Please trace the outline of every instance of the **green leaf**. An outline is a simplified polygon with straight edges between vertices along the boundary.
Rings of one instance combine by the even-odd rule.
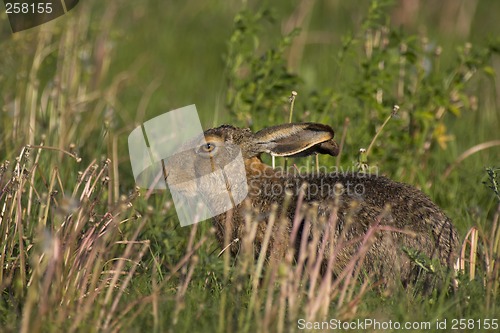
[[[485,66],[484,65],[483,70],[488,76],[495,77],[496,75],[496,73],[493,67],[489,66]]]

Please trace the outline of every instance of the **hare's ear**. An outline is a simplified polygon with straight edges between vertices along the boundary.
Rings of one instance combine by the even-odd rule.
[[[294,157],[305,156],[319,153],[322,154],[328,154],[334,156],[338,155],[339,149],[337,143],[333,140],[334,132],[330,126],[316,123],[293,123],[291,124],[285,124],[267,128],[255,133],[254,142],[258,147],[259,151],[269,153],[275,156],[287,156]]]

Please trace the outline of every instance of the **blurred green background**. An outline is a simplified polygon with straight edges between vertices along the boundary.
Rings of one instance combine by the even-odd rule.
[[[47,24],[62,27],[66,21],[77,20],[84,5],[91,8],[90,23],[94,30],[94,35],[79,36],[84,39],[109,34],[110,44],[103,46],[111,55],[108,80],[123,72],[137,67],[137,74],[125,82],[119,101],[120,113],[124,121],[128,121],[137,110],[137,102],[152,81],[159,80],[147,108],[146,119],[183,105],[196,104],[205,125],[231,120],[224,109],[224,75],[225,65],[223,56],[227,51],[227,42],[232,32],[234,15],[244,7],[259,8],[266,6],[273,9],[275,22],[264,26],[261,43],[263,48],[272,43],[280,36],[289,33],[293,27],[302,27],[300,45],[290,50],[289,63],[291,71],[305,78],[306,89],[319,89],[325,87],[336,87],[346,74],[334,58],[341,47],[341,38],[347,34],[358,32],[370,5],[369,0],[355,2],[338,0],[322,1],[201,1],[197,0],[179,1],[136,1],[118,0],[111,5],[98,1],[83,1],[67,15]],[[487,38],[500,36],[500,24],[495,14],[500,11],[500,2],[491,0],[453,1],[396,0],[391,10],[391,27],[408,32],[427,36],[430,43],[442,46],[445,60],[456,51],[454,45],[465,40],[482,44]],[[15,45],[27,39],[32,42],[23,53],[35,52],[37,28],[12,35],[5,12],[1,10],[0,43],[2,51],[2,75],[15,81],[15,74],[23,71],[22,55]],[[47,73],[55,64],[49,57],[42,66]],[[335,110],[345,115],[349,115],[349,110]],[[104,7],[108,7],[108,16],[103,18]]]
[[[360,147],[367,147],[379,130],[380,134],[368,162],[393,179],[409,183],[423,190],[452,218],[462,237],[475,224],[488,244],[500,238],[491,233],[499,196],[482,183],[492,184],[484,168],[500,166],[500,84],[497,76],[500,71],[500,1],[492,0],[362,0],[227,1],[83,0],[69,13],[42,26],[12,35],[5,10],[0,10],[0,163],[10,159],[10,168],[0,166],[0,191],[12,185],[7,175],[26,144],[51,146],[54,150],[34,151],[25,162],[37,172],[19,193],[22,204],[13,203],[8,195],[0,196],[11,215],[20,216],[26,229],[23,237],[12,224],[3,226],[11,255],[2,272],[15,278],[2,285],[0,318],[12,319],[11,330],[19,329],[24,305],[42,303],[44,297],[27,299],[29,275],[18,278],[19,258],[34,256],[34,250],[20,251],[20,243],[33,250],[38,243],[40,220],[48,221],[41,201],[50,202],[51,228],[58,231],[59,198],[72,190],[72,184],[81,182],[78,174],[95,161],[110,175],[92,195],[98,214],[105,216],[118,206],[123,219],[134,221],[110,232],[112,236],[104,242],[111,249],[107,264],[95,263],[96,273],[104,279],[113,262],[122,256],[119,239],[151,240],[150,252],[142,257],[140,273],[136,275],[117,309],[129,309],[127,301],[141,296],[149,307],[149,294],[163,295],[160,319],[167,327],[180,316],[176,331],[188,331],[194,327],[216,327],[217,318],[241,317],[235,304],[247,304],[240,286],[227,278],[228,264],[213,254],[219,246],[208,232],[211,223],[200,223],[196,239],[209,235],[209,240],[196,254],[194,275],[185,280],[187,264],[177,280],[167,281],[159,292],[150,282],[169,275],[184,256],[191,228],[180,228],[166,193],[136,196],[127,147],[127,135],[142,122],[174,109],[196,103],[204,129],[226,123],[259,129],[288,121],[290,91],[298,91],[293,120],[322,122],[333,126],[338,141],[346,133],[343,155],[338,159],[321,156],[320,165],[353,168]],[[375,296],[360,307],[361,314],[390,313],[389,317],[408,320],[427,319],[437,313],[453,319],[467,314],[477,317],[498,314],[498,299],[484,300],[488,290],[480,276],[451,298],[435,297],[428,301]],[[89,230],[93,225],[95,212],[79,206],[79,216]],[[148,307],[132,327],[153,326]],[[62,178],[59,195],[48,182],[56,172]],[[90,319],[102,318],[105,307],[90,310]],[[147,216],[145,229],[134,235],[140,217]],[[396,104],[400,106],[400,112],[381,128]],[[25,206],[39,208],[38,215],[25,216]],[[119,205],[128,194],[136,201],[124,208]],[[172,301],[181,286],[187,298]],[[61,150],[81,156],[80,165]],[[72,318],[71,309],[57,319],[61,322]],[[47,304],[62,304],[56,292]],[[315,164],[314,159],[303,159],[295,163]],[[255,314],[262,310],[261,303],[255,303]],[[351,119],[346,132],[343,126],[346,118]],[[498,269],[492,280],[498,286]],[[79,238],[71,246],[80,247]],[[254,319],[249,311],[248,323]]]

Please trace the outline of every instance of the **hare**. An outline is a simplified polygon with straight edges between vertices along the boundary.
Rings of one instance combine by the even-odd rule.
[[[338,144],[333,140],[334,130],[327,125],[315,123],[291,123],[267,128],[254,133],[250,130],[225,125],[205,131],[204,136],[196,147],[185,151],[185,157],[174,159],[166,165],[170,177],[185,180],[183,174],[189,169],[199,177],[224,167],[226,174],[231,174],[229,161],[240,152],[244,162],[248,191],[246,201],[260,213],[252,217],[259,223],[254,245],[259,251],[273,202],[285,208],[286,229],[274,227],[273,233],[285,231],[285,235],[273,235],[270,245],[269,256],[281,256],[288,246],[294,246],[298,256],[304,225],[303,220],[294,244],[289,245],[289,237],[297,209],[297,202],[301,186],[304,190],[302,206],[316,205],[317,215],[329,221],[333,211],[337,211],[334,242],[341,234],[348,241],[359,240],[367,233],[371,226],[382,225],[388,228],[377,232],[364,258],[363,269],[368,273],[387,281],[399,279],[403,285],[414,282],[422,272],[422,265],[416,263],[415,256],[423,255],[447,267],[452,267],[458,248],[458,234],[451,221],[438,206],[419,190],[409,185],[393,181],[385,177],[363,173],[333,173],[313,174],[287,173],[264,164],[261,159],[261,153],[267,153],[276,156],[298,157],[314,154],[328,154],[334,156],[338,155]],[[226,231],[226,218],[230,217],[231,235],[225,239],[244,238],[245,213],[247,205],[243,202],[234,206],[231,212],[225,212],[213,217],[217,237],[222,247],[228,246],[224,242]],[[179,190],[196,191],[213,206],[219,205],[210,184],[204,185],[180,181],[175,183]],[[337,256],[333,273],[339,273],[359,249],[354,245],[344,249]],[[291,199],[285,204],[285,189],[292,194]],[[230,251],[237,253],[239,244],[233,244]],[[331,253],[326,251],[324,261],[325,267]],[[207,160],[211,163],[201,163]],[[334,210],[335,202],[338,207]]]

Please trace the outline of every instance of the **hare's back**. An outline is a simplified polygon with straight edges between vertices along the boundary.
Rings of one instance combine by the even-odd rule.
[[[385,219],[390,219],[398,227],[409,227],[413,230],[428,230],[430,226],[439,228],[443,223],[449,223],[449,219],[436,204],[431,201],[423,192],[409,185],[393,181],[385,177],[361,173],[350,173],[346,174],[332,173],[331,174],[311,175],[303,179],[308,183],[304,195],[305,201],[310,202],[316,201],[326,210],[333,205],[335,197],[339,196],[342,213],[347,214],[349,209],[357,210],[356,215],[363,217],[371,224],[373,219],[385,215]]]

